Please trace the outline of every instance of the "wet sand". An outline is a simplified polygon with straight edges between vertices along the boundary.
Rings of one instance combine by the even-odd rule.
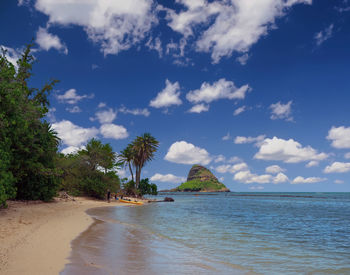
[[[22,202],[9,202],[9,208],[0,210],[0,274],[26,274],[30,275],[51,274],[58,274],[68,262],[68,258],[71,251],[71,241],[88,228],[94,222],[93,218],[85,213],[86,210],[91,208],[121,205],[122,204],[114,201],[110,203],[84,198],[76,198],[76,201],[71,201],[57,200],[51,203],[34,202],[30,203]]]

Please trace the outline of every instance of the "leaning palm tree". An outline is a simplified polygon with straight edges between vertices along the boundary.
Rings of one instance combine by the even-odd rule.
[[[135,187],[138,188],[140,182],[141,174],[141,170],[147,162],[153,159],[154,158],[154,154],[157,150],[159,143],[152,135],[148,133],[144,133],[143,135],[137,137],[131,144],[135,155],[134,156],[133,162],[135,166],[136,170],[136,180]]]
[[[132,144],[130,144],[123,150],[122,150],[118,156],[118,163],[125,166],[128,166],[132,179],[133,182],[134,180],[134,175],[132,169],[132,165],[134,165],[135,152],[133,147]]]

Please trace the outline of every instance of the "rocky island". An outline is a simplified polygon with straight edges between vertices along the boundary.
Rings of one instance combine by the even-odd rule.
[[[186,181],[176,188],[169,191],[176,192],[231,192],[224,184],[219,182],[217,178],[212,174],[210,170],[200,165],[193,165],[189,173]]]

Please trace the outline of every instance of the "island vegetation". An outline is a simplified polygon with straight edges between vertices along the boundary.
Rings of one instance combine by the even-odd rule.
[[[152,135],[148,133],[138,136],[119,154],[115,153],[110,144],[104,144],[99,140],[94,138],[88,141],[84,148],[72,154],[65,155],[59,152],[60,139],[46,119],[50,103],[48,99],[51,91],[58,80],[51,80],[44,84],[42,88],[33,88],[29,86],[34,58],[31,53],[32,43],[26,47],[16,66],[7,60],[5,50],[1,49],[0,58],[0,207],[6,207],[7,199],[51,201],[62,189],[73,196],[88,196],[103,199],[108,189],[112,192],[136,196],[142,196],[146,194],[157,194],[157,185],[149,183],[149,179],[141,179],[141,170],[147,163],[153,159],[159,143]],[[118,172],[121,166],[128,166],[132,180],[120,179]]]
[[[178,192],[230,192],[223,183],[219,182],[217,178],[211,173],[209,169],[199,165],[193,165],[189,173],[186,181],[176,188],[169,191]]]

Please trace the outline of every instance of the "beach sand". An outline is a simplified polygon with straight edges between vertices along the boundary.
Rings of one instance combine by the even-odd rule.
[[[61,199],[57,199],[53,202],[49,203],[35,202],[9,202],[9,209],[0,209],[0,274],[33,274],[37,275],[42,274],[58,274],[64,267],[70,254],[71,248],[71,241],[88,228],[93,222],[93,218],[84,212],[88,209],[98,207],[114,206],[122,204],[114,201],[110,203],[84,198],[75,198],[75,201],[66,201]]]

